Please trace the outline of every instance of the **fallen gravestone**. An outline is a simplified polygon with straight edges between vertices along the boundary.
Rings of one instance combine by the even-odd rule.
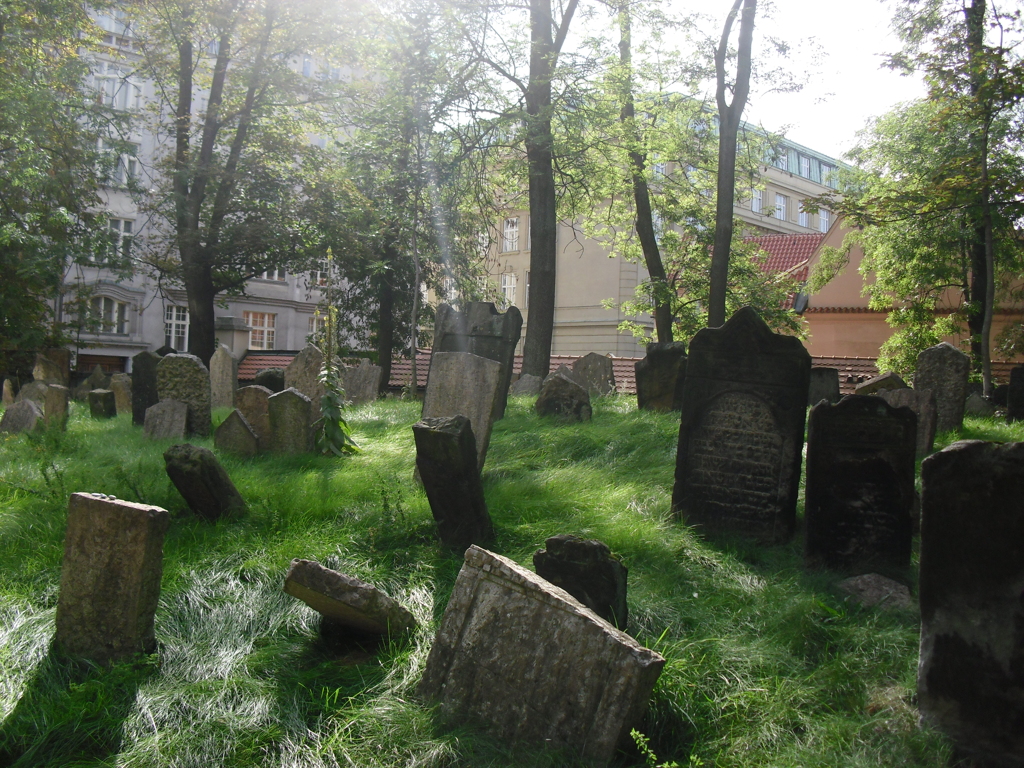
[[[179,444],[171,447],[163,454],[168,477],[185,500],[192,512],[210,522],[234,512],[245,512],[246,504],[228,475],[211,450],[189,444]]]
[[[855,394],[860,395],[865,395],[876,394],[888,390],[909,388],[904,380],[894,372],[887,372],[859,384],[855,388]]]
[[[982,765],[1019,766],[1024,758],[1024,556],[1024,518],[1019,507],[1024,494],[1024,443],[995,444],[978,441],[960,441],[924,460],[922,467],[922,524],[920,550],[919,601],[921,612],[920,662],[918,668],[918,700],[922,719],[943,731],[966,753]]]
[[[33,380],[42,382],[46,384],[56,384],[66,386],[68,382],[60,365],[47,357],[47,356],[39,352],[36,357],[32,373]]]
[[[312,425],[310,420],[311,410],[310,398],[292,388],[290,388],[268,397],[268,415],[270,436],[267,448],[271,452],[287,454],[308,453],[314,450],[314,438]]]
[[[284,592],[301,600],[321,614],[330,631],[342,631],[373,635],[394,636],[414,630],[417,622],[409,611],[374,586],[348,575],[329,569],[314,561],[294,559],[285,578]]]
[[[43,417],[43,412],[39,404],[32,400],[24,400],[7,407],[0,421],[0,432],[15,434],[33,431],[41,425]]]
[[[209,369],[211,393],[211,408],[235,408],[235,392],[237,388],[237,371],[238,363],[225,346],[218,343],[217,348],[211,358]]]
[[[844,579],[837,584],[837,588],[855,602],[865,607],[878,607],[884,610],[898,609],[907,610],[913,607],[912,599],[908,588],[901,583],[877,574],[872,573]]]
[[[132,418],[135,425],[144,425],[148,408],[160,401],[157,385],[157,366],[161,358],[158,354],[148,351],[144,351],[135,355],[132,359],[132,388]]]
[[[285,390],[285,373],[283,368],[277,367],[273,367],[261,370],[256,374],[253,381],[253,385],[265,387],[275,394]]]
[[[540,416],[553,416],[569,421],[589,421],[592,416],[590,396],[586,389],[568,376],[557,371],[545,378],[534,407],[535,412]]]
[[[97,494],[74,493],[70,498],[56,617],[55,643],[68,652],[104,664],[137,654],[155,652],[154,617],[159,600],[164,537],[169,525],[168,511],[157,507],[127,502]]]
[[[188,410],[186,404],[173,400],[165,400],[154,405],[147,409],[144,422],[144,434],[151,439],[184,439],[187,429],[187,416]]]
[[[320,372],[324,365],[324,358],[322,352],[315,346],[307,344],[284,370],[284,387],[294,389],[309,398],[311,403],[311,410],[310,423],[314,422],[321,417],[321,401],[325,390],[319,379]]]
[[[372,365],[368,358],[362,358],[358,365],[341,368],[342,385],[344,389],[346,400],[350,401],[353,406],[373,402],[378,398],[383,371],[380,366]]]
[[[239,410],[235,409],[214,431],[214,444],[218,450],[250,457],[259,453],[259,438]]]
[[[962,425],[970,365],[970,358],[947,342],[942,343],[924,350],[918,355],[914,384],[916,389],[933,391],[936,399],[937,415],[937,432],[943,432],[959,429]]]
[[[88,403],[91,417],[95,419],[108,419],[117,416],[115,393],[111,390],[105,389],[97,389],[88,392]]]
[[[509,394],[512,396],[538,396],[543,381],[542,377],[530,374],[522,374],[516,381],[512,383]]]
[[[996,409],[994,402],[980,394],[973,393],[967,397],[965,404],[965,415],[969,415],[975,417],[989,418],[995,415]]]
[[[628,617],[627,602],[627,570],[620,560],[612,555],[607,545],[600,541],[583,539],[572,535],[564,534],[547,538],[544,549],[536,551],[533,557],[534,566],[538,575],[567,592],[602,618],[625,632]]]
[[[937,413],[934,395],[930,390],[907,389],[890,390],[879,392],[878,396],[894,407],[908,407],[914,412],[917,418],[917,456],[921,457],[930,454],[933,450],[936,431]]]
[[[810,374],[808,401],[808,406],[813,406],[823,400],[832,403],[838,402],[841,398],[839,375],[839,369],[830,367],[812,367]]]
[[[630,743],[630,731],[639,725],[651,693],[665,660],[603,620],[564,591],[508,559],[474,546],[469,548],[427,660],[419,691],[425,699],[439,701],[442,712],[450,718],[476,718],[488,723],[494,736],[507,742],[528,742],[575,751],[590,766],[607,766],[619,746]]]
[[[47,390],[42,407],[45,425],[50,426],[55,426],[59,429],[65,429],[67,424],[69,407],[70,391],[67,387],[56,384],[49,384]]]
[[[188,435],[208,436],[211,430],[210,383],[209,371],[199,358],[193,355],[179,354],[172,354],[163,357],[157,365],[157,387],[160,401],[173,400],[186,404],[188,411],[186,431]]]
[[[261,442],[264,449],[269,443],[270,436],[269,413],[269,406],[268,401],[273,392],[265,387],[254,385],[239,388],[236,393],[236,407],[240,412]]]
[[[680,411],[682,407],[682,390],[685,379],[686,365],[686,345],[681,342],[669,342],[665,343],[649,343],[646,348],[646,356],[634,364],[638,408],[661,412]]]
[[[917,440],[915,414],[908,408],[894,408],[880,397],[847,396],[837,404],[822,403],[811,409],[808,427],[805,514],[806,541],[805,558],[808,567],[822,567],[835,570],[902,569],[910,566],[912,535],[911,509],[914,499],[915,459]]]
[[[21,402],[25,400],[32,400],[41,406],[45,398],[48,385],[40,381],[33,381],[21,387],[15,399],[15,402]]]
[[[493,539],[493,530],[483,493],[474,435],[468,417],[461,415],[449,417],[426,418],[413,426],[416,448],[416,466],[424,487],[442,543],[462,553],[470,544],[484,544]]]
[[[116,414],[131,413],[133,408],[132,401],[131,378],[130,374],[120,373],[116,373],[111,376],[111,380],[110,389],[114,394]]]
[[[572,365],[573,379],[587,390],[591,398],[608,395],[615,392],[615,381],[612,358],[592,352],[575,360]]]
[[[690,343],[678,445],[673,502],[673,510],[688,523],[711,533],[734,533],[766,542],[782,542],[793,536],[811,363],[810,356],[796,337],[773,334],[754,309],[745,307],[736,312],[723,327],[701,329]]]
[[[1012,368],[1010,372],[1010,381],[1007,390],[1006,402],[1007,412],[1007,422],[1011,423],[1015,421],[1024,420],[1024,365]]]

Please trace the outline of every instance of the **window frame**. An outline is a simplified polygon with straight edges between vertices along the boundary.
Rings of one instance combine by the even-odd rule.
[[[518,252],[520,239],[519,216],[509,217],[504,219],[502,231],[502,253]]]
[[[774,212],[775,218],[781,221],[788,221],[788,211],[789,197],[777,192],[775,194],[775,201]]]
[[[164,314],[164,333],[165,345],[174,348],[180,352],[188,349],[189,331],[190,321],[188,307],[170,304],[166,304]],[[179,337],[182,341],[182,346],[178,346],[175,342]],[[182,333],[177,333],[177,329],[182,329]]]
[[[249,311],[243,311],[243,320],[250,327],[248,349],[265,350],[274,350],[276,339],[276,313]]]

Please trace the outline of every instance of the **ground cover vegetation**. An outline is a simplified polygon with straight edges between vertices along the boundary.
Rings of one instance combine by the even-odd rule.
[[[210,524],[191,516],[163,471],[164,443],[148,441],[126,416],[99,422],[73,403],[68,431],[4,437],[0,454],[0,764],[18,766],[396,766],[574,766],[571,756],[494,740],[474,722],[445,723],[414,691],[461,562],[461,554],[440,547],[425,495],[413,480],[414,447],[411,426],[419,417],[419,403],[391,399],[345,412],[360,453],[340,459],[330,456],[221,458],[249,505],[249,513]],[[505,419],[496,423],[482,480],[497,536],[492,549],[530,567],[532,554],[551,534],[570,533],[604,540],[629,566],[630,633],[668,659],[637,740],[646,749],[623,751],[615,765],[638,766],[675,762],[682,766],[956,766],[950,746],[940,735],[918,726],[914,699],[919,620],[913,611],[885,612],[853,606],[836,589],[838,574],[804,572],[800,540],[779,548],[704,541],[669,515],[678,416],[637,411],[634,397],[600,398],[592,422],[569,426],[535,417],[527,399],[512,399]],[[162,506],[172,511],[156,625],[159,653],[106,668],[78,664],[51,648],[68,495],[87,490]],[[409,608],[421,625],[413,635],[373,649],[327,645],[318,635],[315,612],[282,592],[284,573],[294,557],[313,559],[378,585]],[[1024,427],[968,418],[963,437],[1020,441]]]

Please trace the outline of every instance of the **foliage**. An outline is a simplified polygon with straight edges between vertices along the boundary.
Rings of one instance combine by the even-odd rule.
[[[345,406],[345,396],[338,367],[336,362],[334,341],[337,310],[332,307],[327,312],[325,333],[326,343],[324,350],[324,365],[318,375],[319,381],[325,390],[321,398],[321,422],[317,439],[317,446],[322,454],[332,454],[339,457],[360,451],[352,437],[350,428],[342,413]],[[328,272],[333,266],[333,252],[328,248],[326,261]]]

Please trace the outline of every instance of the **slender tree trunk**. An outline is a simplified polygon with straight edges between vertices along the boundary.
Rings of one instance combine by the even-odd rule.
[[[200,358],[205,365],[209,365],[217,344],[215,332],[215,293],[209,261],[199,252],[182,256],[183,270],[183,283],[187,298],[189,317],[189,331],[188,352]]]
[[[390,380],[394,343],[394,290],[391,280],[391,269],[383,269],[377,277],[378,307],[379,312],[377,342],[378,364],[382,369],[379,393],[385,394]],[[386,264],[395,264],[399,255],[395,248],[390,245],[385,247]]]

